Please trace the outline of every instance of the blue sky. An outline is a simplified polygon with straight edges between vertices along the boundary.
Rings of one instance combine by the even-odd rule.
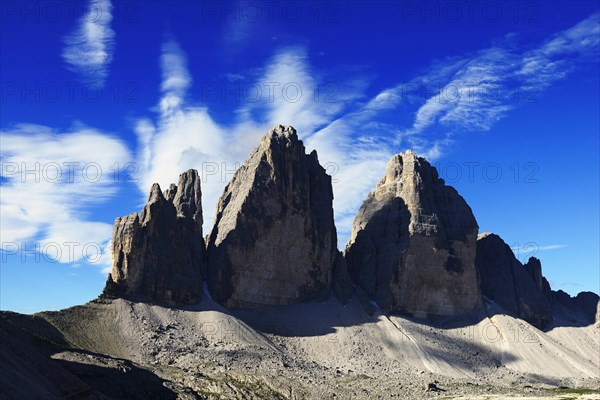
[[[0,307],[27,313],[76,305],[99,295],[111,264],[108,248],[114,218],[140,209],[152,182],[168,185],[184,170],[196,167],[203,175],[204,232],[211,228],[216,201],[233,172],[268,129],[276,123],[295,126],[309,151],[316,148],[321,162],[334,177],[335,215],[342,250],[358,207],[383,173],[389,156],[409,148],[428,158],[471,205],[482,231],[493,231],[505,239],[522,261],[532,254],[541,258],[544,271],[553,287],[574,294],[583,290],[600,291],[599,258],[600,6],[594,1],[420,2],[262,2],[122,1],[96,0],[77,2],[2,2],[0,8],[0,120],[2,161]]]

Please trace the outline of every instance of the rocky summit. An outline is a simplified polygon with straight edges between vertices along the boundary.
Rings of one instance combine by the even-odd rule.
[[[205,246],[202,234],[202,212],[200,179],[196,170],[190,170],[180,175],[178,185],[172,185],[163,193],[159,185],[155,183],[152,187],[147,203],[139,215],[135,212],[129,215],[115,220],[112,239],[113,266],[104,290],[104,295],[110,297],[121,297],[144,300],[170,305],[176,305],[194,303],[200,300],[203,286],[203,274]]]
[[[506,311],[512,315],[519,317],[540,328],[545,326],[552,321],[552,306],[548,290],[547,282],[541,273],[541,265],[537,259],[533,258],[524,267],[515,256],[511,248],[497,235],[490,233],[485,233],[479,236],[477,243],[477,254],[475,262],[481,281],[482,294],[499,305]]]
[[[218,202],[215,223],[207,240],[203,239],[200,177],[194,169],[186,172],[164,192],[155,183],[143,211],[116,220],[112,239],[113,268],[102,296],[83,305],[28,316],[0,310],[0,399],[191,399],[199,400],[276,399],[424,399],[437,396],[460,399],[566,399],[582,393],[582,399],[597,399],[600,392],[599,328],[593,322],[600,321],[598,295],[586,291],[574,297],[562,291],[552,292],[537,257],[522,265],[500,237],[488,233],[477,238],[478,226],[469,206],[453,188],[446,186],[430,163],[410,152],[394,156],[388,164],[386,174],[362,206],[354,222],[352,238],[343,256],[337,249],[331,180],[317,160],[316,151],[308,155],[294,128],[278,126],[270,130],[230,182]],[[423,320],[413,315],[446,315]],[[202,296],[207,281],[210,295]]]
[[[470,207],[454,188],[446,185],[438,176],[437,170],[424,159],[409,151],[392,157],[387,165],[386,174],[367,197],[354,220],[351,238],[346,248],[345,257],[354,280],[385,311],[399,311],[422,315],[427,314],[453,316],[469,313],[480,307],[480,293],[478,280],[474,264],[478,226]]]
[[[333,268],[338,258],[336,229],[334,224],[332,203],[333,195],[330,177],[319,163],[316,151],[305,155],[305,149],[294,128],[278,125],[269,131],[226,187],[218,202],[215,223],[208,240],[207,269],[209,289],[214,299],[224,305],[234,308],[249,308],[289,304],[310,300],[323,300],[329,295]]]

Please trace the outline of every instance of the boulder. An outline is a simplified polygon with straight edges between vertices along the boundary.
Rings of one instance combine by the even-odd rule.
[[[205,247],[202,235],[202,212],[200,179],[196,170],[190,170],[180,175],[178,186],[172,185],[163,194],[158,184],[153,184],[147,203],[139,215],[135,212],[129,215],[115,220],[112,239],[113,266],[102,295],[110,297],[121,297],[154,302],[167,305],[177,305],[194,303],[200,300],[203,287],[203,272]]]
[[[208,241],[207,268],[209,291],[215,300],[230,308],[254,308],[283,305],[313,300],[324,300],[330,293],[333,269],[338,257],[336,229],[334,225],[332,202],[333,194],[330,177],[319,163],[316,151],[305,155],[305,149],[294,128],[278,125],[267,133],[245,163],[238,170],[218,201],[215,222]]]
[[[485,233],[479,236],[477,243],[477,254],[475,262],[480,278],[482,295],[499,305],[510,314],[525,320],[539,328],[545,327],[552,319],[552,304],[545,294],[547,281],[541,276],[541,264],[534,259],[529,261],[527,269],[518,261],[510,247],[497,235],[490,233]]]
[[[354,220],[351,237],[344,253],[351,276],[356,284],[361,288],[385,311],[399,311],[421,315],[425,314],[455,316],[469,313],[479,308],[481,299],[478,280],[474,264],[478,226],[470,207],[454,188],[446,185],[439,177],[436,169],[411,151],[392,156],[386,167],[386,174],[367,197]]]

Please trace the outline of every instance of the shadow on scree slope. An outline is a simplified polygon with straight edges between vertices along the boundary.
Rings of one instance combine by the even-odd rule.
[[[101,399],[105,396],[116,399],[144,400],[149,399],[177,399],[176,393],[163,385],[164,381],[151,372],[137,366],[130,361],[81,349],[71,348],[61,332],[43,318],[8,312],[0,312],[0,363],[1,367],[0,380],[0,398],[15,399],[26,399],[35,398],[44,399],[89,398]]]

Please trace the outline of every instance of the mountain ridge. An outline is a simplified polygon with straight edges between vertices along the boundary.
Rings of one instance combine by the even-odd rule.
[[[116,219],[113,234],[113,268],[103,293],[92,302],[55,312],[43,312],[29,316],[0,311],[0,360],[6,373],[0,374],[0,394],[12,399],[29,397],[99,399],[122,398],[223,399],[422,398],[431,395],[430,387],[440,387],[452,396],[517,395],[537,394],[551,397],[568,385],[599,392],[600,304],[595,293],[582,293],[575,297],[551,289],[542,272],[541,260],[532,258],[523,266],[500,237],[489,233],[478,235],[477,222],[464,198],[440,179],[434,166],[409,151],[393,156],[382,180],[367,198],[355,220],[356,231],[343,254],[339,252],[333,215],[331,179],[320,165],[315,151],[307,155],[294,128],[278,125],[269,131],[226,187],[218,203],[216,223],[205,241],[202,230],[201,184],[198,172],[190,169],[165,191],[155,184],[141,213]]]

